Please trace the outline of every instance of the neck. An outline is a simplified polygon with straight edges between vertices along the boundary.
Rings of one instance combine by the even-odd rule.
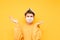
[[[27,23],[27,25],[32,25],[33,23],[34,22],[30,23]]]

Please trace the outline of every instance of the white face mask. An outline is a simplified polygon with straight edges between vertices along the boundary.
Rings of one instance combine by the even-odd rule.
[[[28,23],[32,23],[34,18],[32,17],[26,17],[27,24]]]

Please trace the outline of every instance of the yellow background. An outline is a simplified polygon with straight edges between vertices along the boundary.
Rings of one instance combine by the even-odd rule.
[[[0,40],[14,40],[14,31],[13,31],[15,24],[10,21],[9,16],[12,16],[19,20],[20,24],[22,21],[24,24],[24,13],[30,8],[36,13],[35,20],[35,22],[42,20],[45,22],[41,25],[42,35],[41,40],[60,40],[60,1],[58,0],[0,0]]]

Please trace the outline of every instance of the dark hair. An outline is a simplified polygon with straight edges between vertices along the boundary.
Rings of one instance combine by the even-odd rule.
[[[34,17],[35,15],[35,14],[29,7],[29,11],[28,9],[27,12],[26,11],[25,16],[29,13],[29,14],[33,14]]]

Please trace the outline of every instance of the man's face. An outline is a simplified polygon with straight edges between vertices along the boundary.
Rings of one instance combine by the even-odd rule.
[[[33,22],[34,18],[33,14],[27,13],[26,16],[26,22],[30,24]]]

